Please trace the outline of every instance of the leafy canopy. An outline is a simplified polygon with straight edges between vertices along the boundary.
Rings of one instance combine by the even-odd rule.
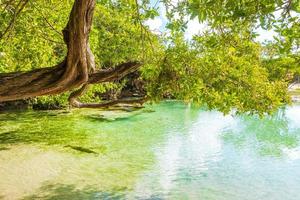
[[[90,37],[90,43],[96,59],[97,67],[102,68],[112,67],[120,63],[132,60],[138,60],[143,62],[144,66],[141,70],[141,78],[145,83],[147,94],[154,101],[170,97],[207,106],[211,109],[216,109],[226,113],[233,109],[238,112],[263,113],[268,113],[289,102],[289,97],[287,93],[287,86],[293,75],[298,73],[299,69],[300,19],[299,20],[300,0],[262,0],[258,1],[248,0],[164,0],[156,2],[147,0],[138,1],[132,0],[97,0],[92,31]],[[18,1],[0,0],[0,33],[4,33],[13,19],[13,24],[7,34],[0,39],[0,72],[24,71],[52,65],[63,59],[67,49],[63,43],[61,31],[66,24],[73,1],[69,0],[43,0],[29,1],[16,18],[19,8]],[[113,88],[121,88],[127,83],[125,82],[93,86],[86,96],[81,99],[85,101],[99,101],[97,94]],[[159,9],[166,9],[166,16],[168,20],[164,33],[153,32],[146,24],[147,20],[161,16]],[[184,36],[188,21],[194,19],[206,24],[205,31],[196,35],[190,40],[186,40]],[[277,34],[273,40],[263,43],[256,42],[257,29],[274,30]],[[55,98],[65,99],[63,95]],[[51,97],[42,97],[48,101]]]

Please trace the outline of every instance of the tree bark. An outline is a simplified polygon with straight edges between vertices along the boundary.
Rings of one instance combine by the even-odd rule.
[[[64,60],[56,66],[47,68],[43,68],[27,72],[21,72],[0,74],[0,102],[9,101],[45,95],[50,95],[62,93],[84,85],[77,93],[89,84],[114,81],[121,78],[129,73],[138,69],[142,65],[137,62],[130,62],[122,64],[112,69],[95,72],[95,65],[94,56],[89,45],[89,35],[92,24],[93,13],[95,5],[95,0],[75,0],[72,10],[69,17],[69,21],[63,31],[64,39],[68,49],[67,54]],[[69,98],[72,99],[72,94]]]

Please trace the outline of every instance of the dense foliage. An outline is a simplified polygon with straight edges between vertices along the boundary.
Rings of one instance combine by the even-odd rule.
[[[225,113],[229,112],[233,108],[239,112],[261,113],[270,112],[289,102],[287,87],[292,78],[299,73],[300,17],[300,0],[264,0],[260,1],[242,0],[197,0],[181,1],[165,0],[157,2],[149,1],[120,0],[116,1],[98,0],[96,6],[92,31],[90,37],[91,48],[96,58],[97,68],[109,68],[126,61],[135,60],[141,61],[144,65],[140,71],[140,77],[144,82],[148,97],[155,101],[168,97],[174,98],[207,106],[211,109],[217,109]],[[0,72],[24,71],[52,65],[63,59],[66,51],[61,32],[67,21],[73,1],[43,0],[29,1],[19,13],[20,5],[24,0],[18,1],[0,0]],[[95,101],[101,101],[99,94],[111,89],[119,89],[126,85],[126,79],[115,83],[94,85],[81,99],[86,102]],[[163,14],[159,9],[166,9],[166,17],[168,21],[163,33],[153,32],[145,25],[147,21]],[[206,23],[206,30],[196,35],[190,40],[186,40],[184,36],[187,26],[187,22],[192,19],[196,19],[201,23]],[[67,95],[63,94],[55,97],[40,97],[32,101],[43,104],[48,102],[66,106]],[[273,30],[277,33],[274,39],[268,42],[260,43],[256,40],[258,29]]]

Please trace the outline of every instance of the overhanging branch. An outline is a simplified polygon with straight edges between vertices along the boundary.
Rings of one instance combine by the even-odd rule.
[[[101,70],[97,72],[90,74],[89,77],[88,83],[91,84],[93,84],[105,82],[110,82],[121,79],[122,78],[128,74],[133,72],[139,69],[142,65],[142,63],[136,61],[132,61],[130,62],[124,63],[119,65],[114,68],[113,68],[106,70]]]
[[[90,84],[94,84],[104,82],[111,82],[117,80],[118,80],[135,71],[141,66],[142,66],[141,63],[134,61],[136,62],[129,62],[121,64],[114,68],[107,70],[98,71],[98,72],[91,74],[87,83],[83,85],[80,89],[75,91],[71,93],[68,100],[69,100],[70,105],[79,108],[104,108],[112,106],[119,104],[143,104],[146,100],[146,98],[126,99],[120,99],[106,102],[102,103],[83,103],[78,100],[79,97],[85,93],[88,88],[89,83]]]

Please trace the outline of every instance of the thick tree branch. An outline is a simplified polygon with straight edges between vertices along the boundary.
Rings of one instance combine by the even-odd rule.
[[[142,65],[142,64],[136,61],[132,61],[134,62],[129,62],[121,64],[114,68],[106,70],[101,70],[92,74],[90,74],[88,82],[90,84],[92,84],[104,82],[110,82],[121,79],[122,78],[128,74],[133,72],[140,68]]]
[[[71,13],[70,12],[69,20],[64,31],[64,37],[68,50],[67,56],[63,62],[55,67],[36,70],[24,73],[15,73],[0,75],[0,102],[15,100],[43,95],[58,94],[75,88],[80,86],[88,81],[89,68],[93,66],[93,61],[92,54],[89,48],[88,42],[90,29],[92,24],[93,11],[95,6],[95,0],[75,0]]]
[[[63,31],[64,41],[66,43],[68,50],[67,55],[64,61],[56,66],[48,68],[37,69],[29,72],[21,72],[4,74],[0,74],[0,102],[15,100],[44,95],[57,94],[71,90],[83,85],[79,90],[77,90],[70,95],[69,100],[70,104],[76,107],[107,107],[115,104],[124,103],[139,103],[143,102],[143,99],[124,99],[98,104],[83,104],[76,99],[85,92],[89,84],[93,84],[105,82],[110,82],[121,79],[128,74],[137,70],[142,64],[138,62],[130,62],[124,63],[114,68],[94,72],[95,64],[94,57],[89,45],[89,33],[91,29],[93,12],[95,5],[95,0],[75,0],[67,25]]]
[[[141,65],[141,63],[137,62],[128,62],[120,65],[112,69],[99,71],[90,75],[89,78],[88,82],[84,85],[78,90],[74,91],[69,97],[69,102],[71,106],[79,108],[94,108],[109,107],[118,104],[130,104],[137,103],[141,104],[145,102],[146,100],[145,98],[133,99],[121,99],[107,102],[103,103],[83,103],[78,100],[78,98],[86,92],[89,84],[92,84],[104,82],[110,82],[121,79],[122,78],[130,73],[131,73],[137,70]]]

